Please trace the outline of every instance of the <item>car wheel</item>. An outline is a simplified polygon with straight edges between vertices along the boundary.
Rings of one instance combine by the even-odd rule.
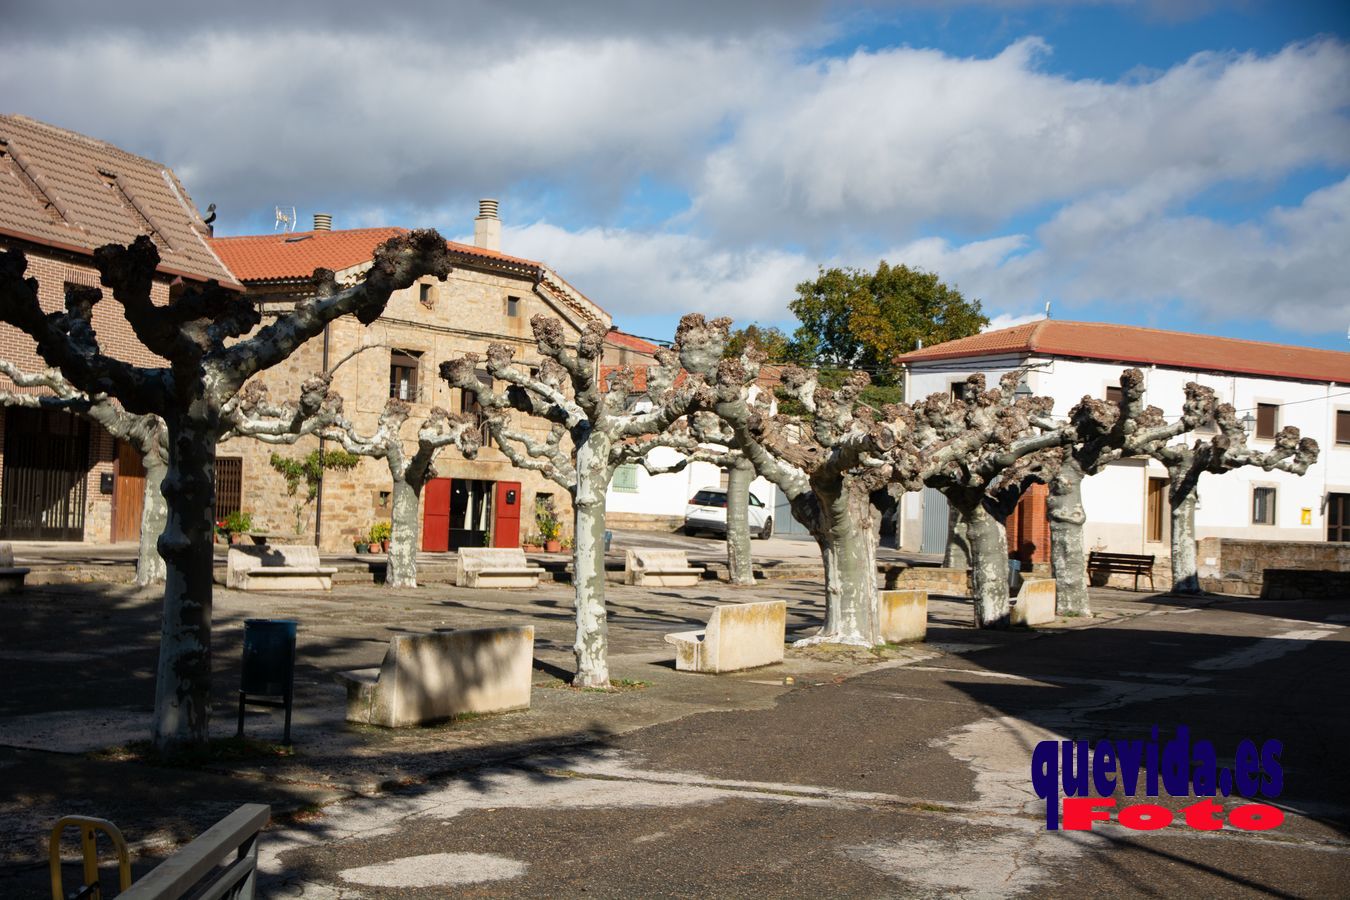
[[[764,540],[769,539],[773,534],[773,522],[772,518],[767,518],[758,535],[759,539]]]

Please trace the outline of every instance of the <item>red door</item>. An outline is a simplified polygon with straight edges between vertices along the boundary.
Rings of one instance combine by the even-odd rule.
[[[520,546],[521,484],[517,482],[495,482],[493,546],[501,548],[515,548]]]
[[[449,547],[451,479],[447,478],[430,479],[424,487],[424,518],[422,528],[422,550],[429,552],[447,552]]]

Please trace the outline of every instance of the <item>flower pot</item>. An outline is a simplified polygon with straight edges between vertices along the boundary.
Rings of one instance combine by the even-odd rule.
[[[550,553],[556,553],[561,551],[561,543],[557,540],[551,540],[546,542],[545,547],[546,551]]]
[[[381,551],[379,543],[373,542],[369,544],[369,552],[373,554],[379,554]]]
[[[246,536],[245,533],[233,532],[230,535],[230,544],[244,544]]]
[[[390,540],[383,540],[381,543],[381,552],[388,553],[390,548]]]
[[[354,549],[357,554],[364,554],[368,553],[368,545],[364,543],[354,542]]]
[[[541,552],[542,548],[540,545],[534,544],[525,544],[522,549],[528,553],[536,553]]]

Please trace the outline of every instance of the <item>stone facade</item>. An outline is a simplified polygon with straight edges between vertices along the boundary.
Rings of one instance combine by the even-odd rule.
[[[1200,539],[1198,546],[1198,573],[1203,590],[1223,593],[1289,599],[1295,596],[1332,596],[1350,599],[1350,543],[1264,541],[1209,537]]]

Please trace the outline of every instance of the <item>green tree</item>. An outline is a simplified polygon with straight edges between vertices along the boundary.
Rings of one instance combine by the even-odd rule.
[[[732,330],[727,341],[725,357],[739,357],[749,345],[756,345],[765,355],[769,362],[781,362],[792,361],[794,346],[789,336],[775,326],[763,326],[753,323],[743,328]]]
[[[342,450],[331,450],[322,453],[316,449],[303,458],[297,459],[272,453],[269,462],[272,468],[286,479],[288,497],[296,498],[301,484],[307,486],[304,498],[295,502],[292,508],[295,519],[295,533],[300,536],[304,530],[307,508],[317,497],[324,470],[349,470],[359,463],[360,457]]]
[[[989,323],[978,300],[967,300],[959,291],[944,284],[934,273],[881,261],[875,273],[855,268],[820,268],[817,279],[797,285],[798,296],[788,305],[801,323],[793,337],[791,355],[822,367],[859,368],[868,370],[877,386],[895,385],[897,377],[893,364],[894,356],[925,346],[972,335]]]

